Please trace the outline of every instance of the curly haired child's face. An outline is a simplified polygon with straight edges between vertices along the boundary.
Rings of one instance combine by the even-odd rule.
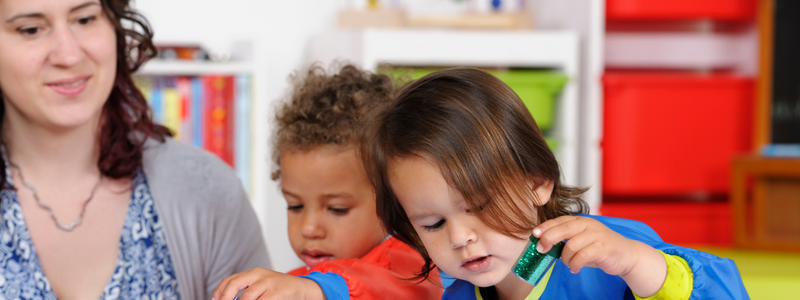
[[[443,271],[450,275],[482,287],[494,286],[503,283],[515,283],[522,282],[510,271],[526,245],[527,240],[510,237],[490,228],[470,211],[461,193],[450,185],[442,175],[437,167],[425,159],[417,157],[397,158],[389,166],[389,179],[394,192],[434,263]],[[541,199],[549,199],[549,194],[539,195]]]
[[[310,267],[328,260],[344,258],[360,258],[383,241],[386,235],[376,213],[373,189],[358,161],[354,150],[350,148],[323,146],[308,151],[288,152],[283,154],[280,161],[282,191],[288,205],[288,227],[290,242],[296,254]]]

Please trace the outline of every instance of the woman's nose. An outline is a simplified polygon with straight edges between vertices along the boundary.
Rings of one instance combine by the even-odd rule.
[[[79,63],[83,59],[85,54],[77,37],[70,30],[67,26],[62,27],[53,27],[53,46],[49,56],[49,61],[52,65],[60,67],[71,67]]]

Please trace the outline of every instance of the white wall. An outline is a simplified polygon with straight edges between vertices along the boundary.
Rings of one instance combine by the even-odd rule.
[[[254,43],[255,69],[254,139],[251,143],[254,156],[252,202],[262,224],[262,229],[275,270],[287,271],[302,264],[290,247],[287,235],[286,220],[286,205],[276,183],[269,179],[270,170],[268,136],[272,131],[272,121],[274,102],[282,96],[288,87],[287,76],[296,69],[302,67],[306,42],[311,34],[333,26],[336,9],[341,1],[292,0],[288,1],[241,0],[214,1],[210,0],[136,0],[134,4],[150,21],[154,29],[156,42],[200,42],[208,44],[226,44],[239,40],[250,40]]]
[[[251,40],[255,46],[255,111],[253,148],[254,158],[251,199],[262,225],[262,229],[274,267],[277,271],[287,271],[302,264],[290,248],[286,231],[286,206],[276,183],[269,179],[271,167],[268,142],[273,126],[274,104],[285,92],[288,86],[287,76],[294,70],[303,67],[307,42],[312,35],[334,26],[337,7],[359,2],[355,0],[231,0],[223,1],[201,0],[134,0],[135,6],[143,12],[153,25],[157,42],[199,42],[224,45],[237,40]],[[604,0],[530,0],[534,9],[536,26],[545,29],[572,29],[581,33],[582,47],[581,103],[585,124],[580,124],[586,136],[582,137],[581,184],[594,186],[588,197],[594,212],[599,204],[599,155],[600,124],[599,75],[602,70],[602,44],[603,23],[602,14]]]

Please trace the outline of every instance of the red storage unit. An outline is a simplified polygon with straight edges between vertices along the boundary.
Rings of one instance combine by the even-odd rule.
[[[756,0],[671,0],[667,1],[663,0],[606,0],[606,19],[611,20],[683,20],[702,19],[725,20],[751,20],[754,18],[756,9]]]
[[[622,218],[640,221],[648,225],[656,231],[665,242],[686,246],[707,245],[726,247],[733,245],[733,232],[731,218],[730,204],[712,202],[708,203],[674,202],[672,203],[604,203],[600,208],[600,214],[607,216]]]
[[[751,148],[752,109],[754,96],[753,79],[721,74],[701,75],[697,74],[644,72],[609,72],[603,76],[604,92],[603,175],[603,193],[607,195],[679,195],[703,193],[723,194],[728,192],[731,160],[736,155],[749,152]]]

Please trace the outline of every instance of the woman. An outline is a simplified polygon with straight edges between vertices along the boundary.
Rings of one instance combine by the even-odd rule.
[[[153,123],[145,100],[132,83],[130,74],[155,54],[147,22],[129,8],[128,0],[0,0],[0,86],[2,121],[0,129],[5,177],[0,194],[0,290],[5,298],[38,299],[155,299],[210,299],[214,287],[226,276],[256,267],[269,268],[269,263],[257,221],[238,180],[228,167],[210,154],[173,141],[167,129]],[[123,21],[136,26],[137,31],[121,25]]]

